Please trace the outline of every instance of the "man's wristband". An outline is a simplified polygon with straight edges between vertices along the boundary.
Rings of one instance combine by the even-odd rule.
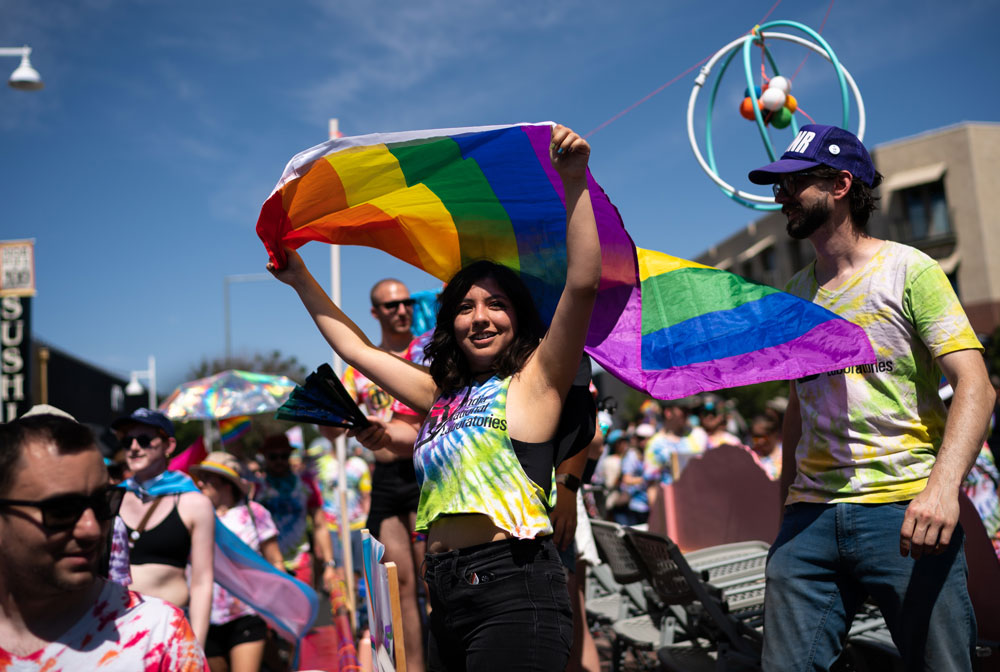
[[[556,475],[555,479],[556,483],[562,485],[569,490],[574,493],[578,491],[582,483],[580,479],[574,475],[569,473],[561,473]]]
[[[333,568],[337,568],[337,566],[336,562],[332,560],[327,560],[329,561],[325,561],[324,566],[326,567]]]

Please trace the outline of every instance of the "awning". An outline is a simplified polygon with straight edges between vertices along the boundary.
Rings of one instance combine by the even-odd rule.
[[[946,164],[942,162],[908,170],[890,175],[882,182],[881,189],[883,193],[897,191],[916,186],[935,182],[943,176],[946,170]]]

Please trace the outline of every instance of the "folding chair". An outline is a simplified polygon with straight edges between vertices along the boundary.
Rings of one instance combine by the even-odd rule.
[[[684,633],[683,611],[676,611],[659,604],[651,590],[644,588],[644,573],[635,562],[625,543],[624,528],[616,523],[591,519],[591,526],[598,552],[615,580],[621,587],[619,616],[610,623],[612,638],[612,671],[621,670],[626,653],[631,649],[638,659],[646,652],[654,651],[659,647],[672,644],[679,633]]]
[[[671,672],[698,670],[759,670],[762,636],[757,630],[728,613],[720,590],[707,584],[685,558],[676,544],[663,536],[624,527],[625,545],[637,566],[642,570],[660,602],[664,604],[683,606],[688,614],[687,631],[694,636],[693,645],[673,646],[668,644],[657,651],[657,656],[663,668]]]

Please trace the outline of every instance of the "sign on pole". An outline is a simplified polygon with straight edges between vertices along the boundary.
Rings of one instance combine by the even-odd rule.
[[[0,297],[9,296],[31,297],[35,295],[35,276],[33,248],[34,240],[15,240],[13,241],[0,241]]]
[[[31,343],[30,310],[32,297],[35,293],[35,284],[33,240],[16,240],[12,241],[0,241],[0,422],[9,422],[25,412],[31,405],[30,363]]]

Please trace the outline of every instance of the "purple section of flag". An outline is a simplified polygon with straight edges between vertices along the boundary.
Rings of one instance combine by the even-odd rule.
[[[663,399],[679,398],[705,391],[752,384],[774,380],[791,380],[825,373],[831,369],[831,361],[839,368],[873,362],[875,358],[870,345],[866,349],[858,350],[859,338],[868,341],[861,328],[845,320],[834,319],[817,326],[802,336],[778,345],[731,357],[653,371],[629,370],[629,378],[618,376],[625,382],[640,389],[647,389],[653,397]]]

